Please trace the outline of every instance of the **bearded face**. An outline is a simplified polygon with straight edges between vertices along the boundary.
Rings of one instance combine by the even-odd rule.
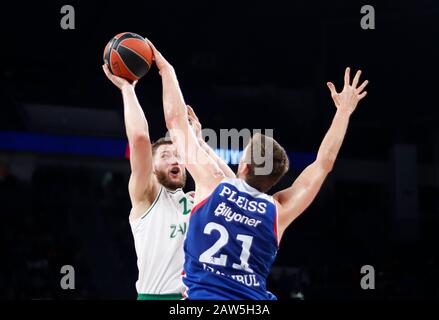
[[[173,190],[184,187],[186,182],[186,171],[182,160],[177,153],[175,146],[171,144],[166,144],[158,147],[154,155],[154,172],[157,178],[159,183],[168,189]]]

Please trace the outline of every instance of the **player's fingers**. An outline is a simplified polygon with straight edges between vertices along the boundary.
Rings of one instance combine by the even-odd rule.
[[[193,118],[188,115],[188,121],[191,126],[193,126]]]
[[[337,92],[333,83],[331,82],[327,82],[327,85],[331,93],[332,98],[333,97],[337,95]]]
[[[146,38],[144,38],[146,42],[150,45],[153,50],[155,50],[155,48],[151,41],[149,39],[145,37]]]
[[[360,94],[358,98],[359,98],[359,100],[363,99],[367,94],[367,91],[364,91],[364,92]]]
[[[190,110],[188,105],[187,108],[187,114],[189,122],[194,123],[194,118]]]
[[[189,104],[188,107],[191,111],[191,113],[194,118],[198,123],[199,121],[199,120],[193,109]]]
[[[195,133],[198,133],[199,130],[201,130],[201,126],[193,117],[189,116],[188,117],[189,124],[193,127]]]
[[[332,82],[328,82],[327,84],[331,92],[331,96],[336,105],[339,105],[339,95],[336,91],[335,87]]]
[[[153,52],[157,50],[156,49],[155,47],[149,39],[145,37],[144,39],[149,45],[153,51]]]
[[[188,118],[192,124],[196,124],[197,122],[197,121],[193,114],[188,107]]]
[[[149,44],[153,51],[154,55],[155,58],[156,54],[158,56],[162,55],[160,53],[149,39],[145,38],[145,41]]]
[[[357,84],[358,84],[362,71],[360,70],[359,69],[356,73],[352,83],[353,88],[356,88]]]
[[[110,74],[111,75],[107,65],[105,64],[103,65],[102,66],[103,70],[106,75],[106,76],[110,78]]]
[[[107,77],[111,82],[117,86],[120,84],[121,80],[121,78],[112,74],[107,65],[104,66],[104,71]]]
[[[107,65],[104,65],[103,68],[105,73],[107,77],[113,84],[118,85],[119,78],[116,76],[112,74]]]
[[[194,111],[190,105],[187,105],[188,114],[193,117],[195,116]]]
[[[344,80],[344,84],[345,86],[349,86],[350,84],[350,69],[348,66],[345,71]]]
[[[365,80],[357,89],[357,92],[360,93],[362,92],[369,82],[367,81],[369,80]]]

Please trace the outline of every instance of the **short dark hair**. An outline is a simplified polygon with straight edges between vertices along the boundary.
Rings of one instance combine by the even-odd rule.
[[[152,144],[152,155],[154,156],[157,149],[162,145],[168,145],[172,144],[172,142],[170,138],[166,137],[162,137],[160,138]]]
[[[244,160],[244,162],[250,165],[250,170],[246,177],[246,182],[251,186],[262,192],[266,192],[274,186],[285,174],[289,168],[289,160],[285,150],[277,141],[270,137],[258,133],[254,135],[249,143],[249,149]],[[269,156],[273,162],[272,171],[268,174],[261,174],[259,175],[255,174],[255,168],[261,168],[265,167],[265,161]],[[253,150],[260,152],[259,156],[265,160],[262,163],[255,163],[254,154]],[[271,150],[266,150],[267,143],[272,143],[273,146]],[[270,151],[270,154],[266,153]]]

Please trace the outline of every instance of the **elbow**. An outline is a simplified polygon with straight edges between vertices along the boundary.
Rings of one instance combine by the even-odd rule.
[[[331,172],[333,168],[335,163],[335,159],[326,159],[322,164],[323,170],[327,173]]]
[[[317,160],[316,160],[319,165],[324,171],[328,173],[331,172],[334,166],[337,157],[337,153],[332,152],[329,150],[325,152],[320,152],[317,156]]]
[[[147,132],[140,130],[138,131],[136,131],[130,134],[129,139],[130,144],[134,146],[137,145],[145,144],[150,142],[150,138],[149,137],[148,132]]]
[[[184,114],[176,112],[171,112],[167,114],[165,118],[166,126],[168,130],[177,129],[181,129],[184,127],[185,121],[188,121],[184,118]]]
[[[165,123],[168,130],[172,129],[176,127],[176,119],[175,115],[168,113],[165,118]]]
[[[325,173],[327,173],[331,172],[334,166],[335,162],[335,157],[324,157],[324,158],[319,160],[319,165]]]

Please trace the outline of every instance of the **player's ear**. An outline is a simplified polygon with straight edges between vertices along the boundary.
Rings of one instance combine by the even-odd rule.
[[[244,176],[249,174],[250,170],[250,164],[243,162],[242,162],[239,168],[239,173],[240,175],[244,175]]]
[[[246,176],[247,175],[250,173],[251,165],[247,163],[245,163],[244,166],[243,170],[245,171],[243,172]]]

